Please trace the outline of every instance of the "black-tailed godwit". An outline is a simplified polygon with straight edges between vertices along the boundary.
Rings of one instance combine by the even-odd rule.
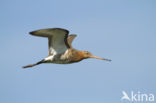
[[[72,42],[76,36],[77,35],[68,35],[69,33],[69,31],[65,29],[59,28],[50,28],[46,29],[42,29],[30,32],[31,35],[36,36],[44,37],[48,38],[49,50],[49,55],[47,57],[40,61],[34,64],[30,64],[30,65],[23,66],[23,68],[34,67],[32,66],[38,65],[42,63],[49,63],[64,64],[68,64],[78,62],[84,59],[90,58],[94,58],[108,61],[112,61],[110,59],[100,58],[102,57],[97,57],[91,54],[90,52],[86,51],[80,51],[72,47]]]

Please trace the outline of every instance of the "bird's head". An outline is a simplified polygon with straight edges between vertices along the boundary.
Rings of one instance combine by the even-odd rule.
[[[82,51],[82,52],[84,59],[91,58],[99,59],[108,61],[112,61],[109,59],[107,59],[95,56],[91,53],[87,51]]]

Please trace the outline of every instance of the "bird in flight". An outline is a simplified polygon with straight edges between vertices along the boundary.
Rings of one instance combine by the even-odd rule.
[[[47,57],[40,61],[34,64],[32,64],[24,66],[22,67],[25,68],[32,67],[43,63],[47,63],[64,64],[68,64],[78,62],[84,59],[90,58],[94,58],[103,60],[108,61],[112,61],[109,59],[107,59],[99,57],[94,56],[94,55],[87,51],[80,51],[72,47],[72,42],[76,36],[76,35],[73,34],[69,35],[69,31],[65,29],[59,28],[50,28],[46,29],[42,29],[30,32],[31,35],[36,36],[48,38],[49,52]]]

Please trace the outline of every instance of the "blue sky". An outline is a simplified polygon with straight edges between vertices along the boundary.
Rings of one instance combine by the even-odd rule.
[[[120,100],[123,90],[128,93],[132,91],[144,93],[152,93],[156,95],[156,85],[155,81],[156,77],[155,73],[156,69],[155,61],[156,55],[156,11],[156,1],[152,0],[100,0],[77,0],[79,1],[69,0],[64,1],[58,0],[0,0],[0,10],[1,14],[0,25],[1,30],[0,45],[1,49],[0,58],[0,103],[118,103],[123,102]],[[22,69],[21,66],[37,62],[48,55],[48,50],[47,39],[43,38],[34,37],[28,34],[29,31],[45,28],[51,28],[54,27],[59,27],[67,29],[72,33],[77,34],[77,38],[74,40],[73,45],[76,49],[91,51],[94,55],[107,58],[112,59],[112,63],[101,61],[102,60],[91,59],[85,60],[78,63],[66,65],[50,64],[44,64],[28,69]]]

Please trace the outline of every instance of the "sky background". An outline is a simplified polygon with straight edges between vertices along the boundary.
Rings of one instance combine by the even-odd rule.
[[[136,94],[139,91],[147,94],[152,93],[156,96],[156,50],[156,0],[85,0],[19,0],[0,0],[0,45],[1,49],[0,56],[0,103],[121,103],[122,92],[123,90],[129,93],[133,90]],[[78,35],[73,44],[74,47],[79,50],[86,50],[92,52],[94,55],[107,58],[112,59],[112,62],[106,62],[101,60],[91,59],[84,60],[78,63],[66,65],[50,64],[44,64],[36,66],[32,68],[22,69],[22,66],[39,61],[48,55],[48,43],[47,39],[32,36],[28,34],[31,31],[46,28],[52,28],[57,27],[68,29],[70,32]]]

